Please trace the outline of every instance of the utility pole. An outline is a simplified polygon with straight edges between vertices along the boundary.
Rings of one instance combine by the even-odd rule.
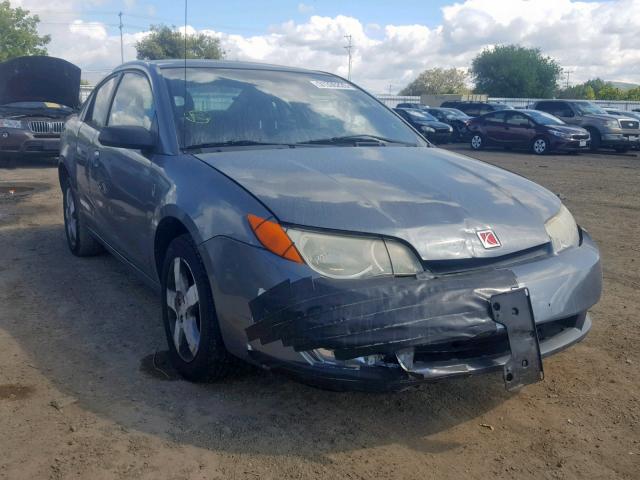
[[[392,92],[393,84],[390,83],[388,86],[388,92],[391,96]]]
[[[566,88],[569,88],[569,82],[570,74],[574,72],[570,70],[567,70],[565,71],[566,75]]]
[[[352,60],[352,47],[353,49],[352,40],[352,35],[344,35],[345,39],[347,39],[348,43],[344,48],[347,50],[348,56],[348,80],[351,80]]]
[[[123,28],[122,17],[123,13],[119,11],[118,17],[119,15],[119,23],[120,37],[121,57],[121,63],[124,63],[123,42]]]

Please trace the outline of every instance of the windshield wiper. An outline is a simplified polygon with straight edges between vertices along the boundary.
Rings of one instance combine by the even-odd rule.
[[[218,142],[213,142],[190,145],[184,148],[186,150],[195,150],[211,148],[243,146],[271,146],[292,147],[292,144],[272,142],[264,142],[248,140],[228,140],[230,141]]]
[[[348,144],[362,142],[376,143],[377,145],[392,144],[399,144],[409,146],[417,146],[417,144],[388,138],[375,135],[363,134],[361,135],[352,135],[327,138],[314,139],[297,143],[301,145],[312,144],[333,145]]]

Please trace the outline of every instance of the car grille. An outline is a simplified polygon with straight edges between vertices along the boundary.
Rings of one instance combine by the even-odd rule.
[[[62,133],[64,126],[64,122],[60,121],[29,121],[29,127],[32,132],[38,134],[58,134]]]
[[[639,123],[638,121],[624,120],[620,120],[620,124],[622,128],[629,129],[638,129],[639,127]]]
[[[447,128],[436,128],[436,133],[441,134],[447,134],[449,133],[449,129]]]
[[[573,134],[572,137],[572,139],[577,140],[585,140],[589,139],[589,134]]]

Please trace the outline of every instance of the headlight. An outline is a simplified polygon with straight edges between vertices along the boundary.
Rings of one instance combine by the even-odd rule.
[[[577,225],[572,215],[564,205],[561,205],[559,212],[545,223],[545,228],[552,242],[554,252],[558,253],[566,248],[578,246],[579,242],[579,234]]]
[[[619,128],[620,126],[618,121],[616,120],[609,120],[605,122],[605,126],[609,128]]]
[[[562,132],[557,130],[550,129],[549,132],[554,135],[559,137],[566,138],[571,138],[571,133]]]
[[[421,129],[423,132],[430,133],[434,133],[435,131],[435,129],[431,127],[427,126],[422,126]]]
[[[20,120],[4,119],[0,119],[0,128],[11,128],[18,129],[22,128],[22,123]]]
[[[422,266],[413,253],[405,246],[398,242],[376,238],[370,238],[353,236],[326,234],[289,228],[286,232],[309,267],[324,276],[337,279],[345,279],[366,278],[383,275],[412,275],[422,271]]]

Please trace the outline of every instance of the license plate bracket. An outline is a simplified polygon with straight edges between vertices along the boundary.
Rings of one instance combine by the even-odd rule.
[[[587,141],[585,140],[580,140],[579,142],[579,146],[582,147],[586,147],[587,143]]]
[[[517,390],[526,385],[541,381],[544,377],[540,347],[528,290],[523,288],[491,296],[491,310],[494,320],[506,327],[511,353],[510,357],[503,369],[503,377],[505,384],[505,388],[509,391]]]

